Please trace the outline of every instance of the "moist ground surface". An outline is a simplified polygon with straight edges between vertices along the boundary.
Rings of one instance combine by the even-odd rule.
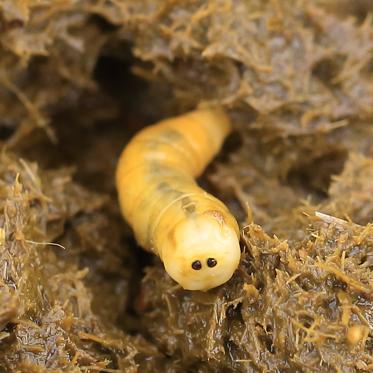
[[[371,1],[292,1],[232,0],[180,2],[159,0],[107,1],[86,0],[74,1],[0,0],[0,371],[9,372],[119,372],[368,372],[373,370],[373,112],[373,30]],[[120,217],[114,183],[114,171],[121,149],[135,132],[154,121],[205,105],[222,105],[231,117],[235,130],[216,159],[199,182],[227,204],[242,228],[242,260],[239,268],[229,283],[207,293],[182,291],[166,274],[159,260],[136,246],[131,230]]]

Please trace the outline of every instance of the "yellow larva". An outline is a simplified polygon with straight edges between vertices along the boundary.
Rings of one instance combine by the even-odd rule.
[[[116,180],[121,209],[125,218],[132,228],[140,245],[158,255],[163,262],[167,273],[185,289],[194,290],[206,290],[220,285],[229,280],[239,264],[240,256],[238,224],[223,203],[199,187],[194,179],[199,176],[218,151],[231,129],[230,121],[222,109],[211,109],[194,111],[178,117],[165,120],[140,131],[125,148],[120,158],[117,169]]]

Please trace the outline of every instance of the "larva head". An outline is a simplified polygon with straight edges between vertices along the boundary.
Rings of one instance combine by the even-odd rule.
[[[225,223],[212,214],[204,214],[197,217],[187,219],[177,225],[172,233],[172,239],[165,241],[162,250],[162,258],[165,268],[169,275],[185,289],[192,290],[200,290],[204,291],[218,286],[229,280],[238,266],[240,258],[240,250],[238,236],[236,229]]]

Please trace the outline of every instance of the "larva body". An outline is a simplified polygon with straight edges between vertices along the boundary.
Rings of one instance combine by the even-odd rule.
[[[191,290],[207,290],[228,281],[239,264],[240,254],[238,224],[223,203],[199,187],[195,180],[220,149],[231,128],[229,119],[221,109],[195,111],[182,116],[162,121],[139,132],[125,148],[118,163],[116,179],[122,213],[132,228],[140,245],[158,255],[163,262],[167,273],[184,288]]]

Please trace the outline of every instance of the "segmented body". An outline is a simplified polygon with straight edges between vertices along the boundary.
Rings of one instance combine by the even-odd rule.
[[[219,285],[229,279],[238,265],[240,254],[238,239],[239,229],[236,221],[223,203],[199,187],[195,181],[219,150],[231,128],[229,119],[221,109],[195,111],[181,116],[163,121],[140,131],[125,148],[119,160],[116,177],[120,203],[123,215],[132,228],[139,244],[158,255],[164,263],[166,271],[184,288],[194,290],[205,290]]]

